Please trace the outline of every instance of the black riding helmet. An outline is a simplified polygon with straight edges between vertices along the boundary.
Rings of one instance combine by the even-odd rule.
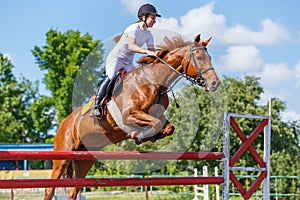
[[[147,15],[152,14],[158,16],[156,17],[161,17],[161,15],[157,13],[157,11],[155,7],[153,5],[149,4],[145,4],[141,6],[138,11],[138,17],[140,20],[142,16],[146,16],[147,18]]]

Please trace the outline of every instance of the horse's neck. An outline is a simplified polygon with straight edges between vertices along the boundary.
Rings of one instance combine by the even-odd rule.
[[[183,58],[186,53],[186,47],[182,47],[184,48],[178,48],[172,51],[168,54],[167,54],[163,60],[169,65],[163,65],[169,70],[166,70],[168,74],[165,77],[165,78],[164,82],[169,84],[170,85],[177,79],[180,73],[182,66],[182,62]]]
[[[171,66],[168,66],[162,63],[151,63],[147,65],[141,67],[141,72],[144,73],[144,78],[150,82],[155,85],[159,88],[160,87],[168,88],[178,77],[178,73],[173,69],[171,69]]]
[[[132,72],[142,75],[142,80],[138,81],[144,83],[145,85],[145,81],[153,84],[157,87],[166,87],[168,88],[178,77],[180,73],[178,70],[182,68],[181,64],[184,56],[186,54],[187,48],[185,47],[181,47],[183,48],[178,48],[173,50],[163,57],[164,62],[165,62],[169,65],[165,65],[167,64],[161,62],[157,63],[150,63],[137,68],[135,72]]]

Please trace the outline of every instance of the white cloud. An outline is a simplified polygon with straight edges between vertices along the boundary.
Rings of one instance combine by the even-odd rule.
[[[156,25],[155,24],[155,28],[157,28],[171,30],[178,32],[180,32],[181,27],[180,26],[178,20],[175,18],[172,17],[168,18],[163,18],[159,19]]]
[[[147,3],[145,2],[150,2],[146,0],[121,0],[122,3],[131,14],[137,14],[138,10],[138,9],[141,5]]]
[[[249,45],[244,45],[242,46],[232,46],[227,49],[227,54],[220,57],[222,68],[223,69],[227,72],[232,72],[236,71],[245,72],[259,69],[260,68],[263,61],[262,60],[260,56],[260,52],[255,46]]]
[[[285,111],[281,114],[283,115],[281,116],[283,121],[287,122],[290,121],[294,121],[298,120],[299,122],[300,118],[300,114],[295,112],[296,111]]]
[[[300,59],[299,59],[297,64],[296,64],[294,68],[294,72],[296,80],[296,88],[299,88],[300,86]]]
[[[261,77],[261,82],[267,85],[279,85],[284,81],[291,80],[291,79],[293,76],[293,71],[289,69],[287,64],[285,63],[275,63],[273,64],[265,64],[259,76]]]
[[[264,94],[263,92],[260,96],[260,99],[258,103],[260,104],[258,105],[265,105],[269,102],[270,98],[279,98],[278,95],[276,95],[270,91],[268,90],[264,90]]]
[[[200,33],[202,35],[206,38],[222,34],[223,31],[226,30],[226,20],[223,14],[217,14],[213,13],[214,2],[212,2],[203,6],[189,10],[185,15],[179,17],[179,20],[173,17],[159,19],[154,27],[165,29],[175,30],[180,33],[192,37]]]
[[[232,26],[228,26],[225,15],[214,13],[214,8],[215,2],[190,10],[184,15],[178,18],[180,19],[170,18],[163,20],[157,22],[156,27],[166,29],[177,30],[177,31],[186,35],[193,36],[199,33],[201,33],[205,38],[213,35],[215,43],[228,44],[251,44],[255,45],[260,44],[275,44],[279,42],[289,41],[290,37],[286,28],[279,24],[269,19],[262,20],[260,24],[261,28],[259,31],[252,31],[247,27],[239,24]],[[167,22],[173,22],[171,23],[165,23]]]
[[[237,25],[232,27],[228,27],[227,31],[225,33],[222,41],[225,43],[230,44],[250,44],[248,43],[255,44],[275,44],[283,41],[287,41],[290,40],[288,32],[284,27],[279,24],[276,23],[269,19],[264,19],[261,23],[261,30],[257,32],[253,31],[252,31],[247,27],[241,25]]]
[[[213,8],[215,4],[216,3],[211,3],[198,8],[196,8],[191,10],[186,13],[186,15],[180,17],[180,22],[182,26],[181,32],[185,34],[191,34],[195,35],[199,33],[205,34],[205,37],[220,35],[226,30],[226,20],[225,16],[221,14],[217,14],[213,13]]]
[[[289,99],[293,99],[295,96],[295,94],[293,90],[288,90],[280,88],[277,88],[277,90],[273,90],[267,87],[265,88],[264,89],[264,93],[262,93],[260,97],[261,97],[260,102],[261,105],[266,104],[271,99],[269,98],[274,98],[279,99],[283,101],[288,101]]]
[[[295,97],[295,92],[290,90],[288,90],[272,92],[269,90],[265,90],[264,93],[261,94],[261,98],[259,102],[258,101],[259,105],[265,105],[269,102],[270,98],[276,98],[282,100],[286,102],[290,99],[296,98]],[[289,110],[287,111],[283,111],[281,115],[281,119],[285,122],[291,121],[300,120],[300,114],[293,110]]]

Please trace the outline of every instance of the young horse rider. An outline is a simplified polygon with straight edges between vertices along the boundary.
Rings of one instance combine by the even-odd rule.
[[[138,21],[128,26],[125,30],[119,41],[109,54],[106,60],[106,71],[107,77],[98,88],[96,93],[95,104],[91,112],[91,117],[99,118],[103,118],[103,110],[102,105],[105,98],[107,92],[107,88],[110,82],[116,75],[119,70],[124,69],[126,72],[130,70],[134,67],[133,62],[134,57],[135,53],[147,54],[155,56],[154,41],[153,36],[149,30],[147,30],[148,27],[152,27],[156,22],[156,17],[162,17],[157,12],[156,8],[150,4],[144,4],[139,8],[138,13]],[[147,45],[147,49],[141,48],[145,44]]]

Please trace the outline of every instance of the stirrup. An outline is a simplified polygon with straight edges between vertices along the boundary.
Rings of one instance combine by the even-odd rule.
[[[99,106],[94,106],[91,111],[90,116],[91,117],[96,118],[100,118],[101,119],[103,115],[101,114],[100,109],[103,109]]]

